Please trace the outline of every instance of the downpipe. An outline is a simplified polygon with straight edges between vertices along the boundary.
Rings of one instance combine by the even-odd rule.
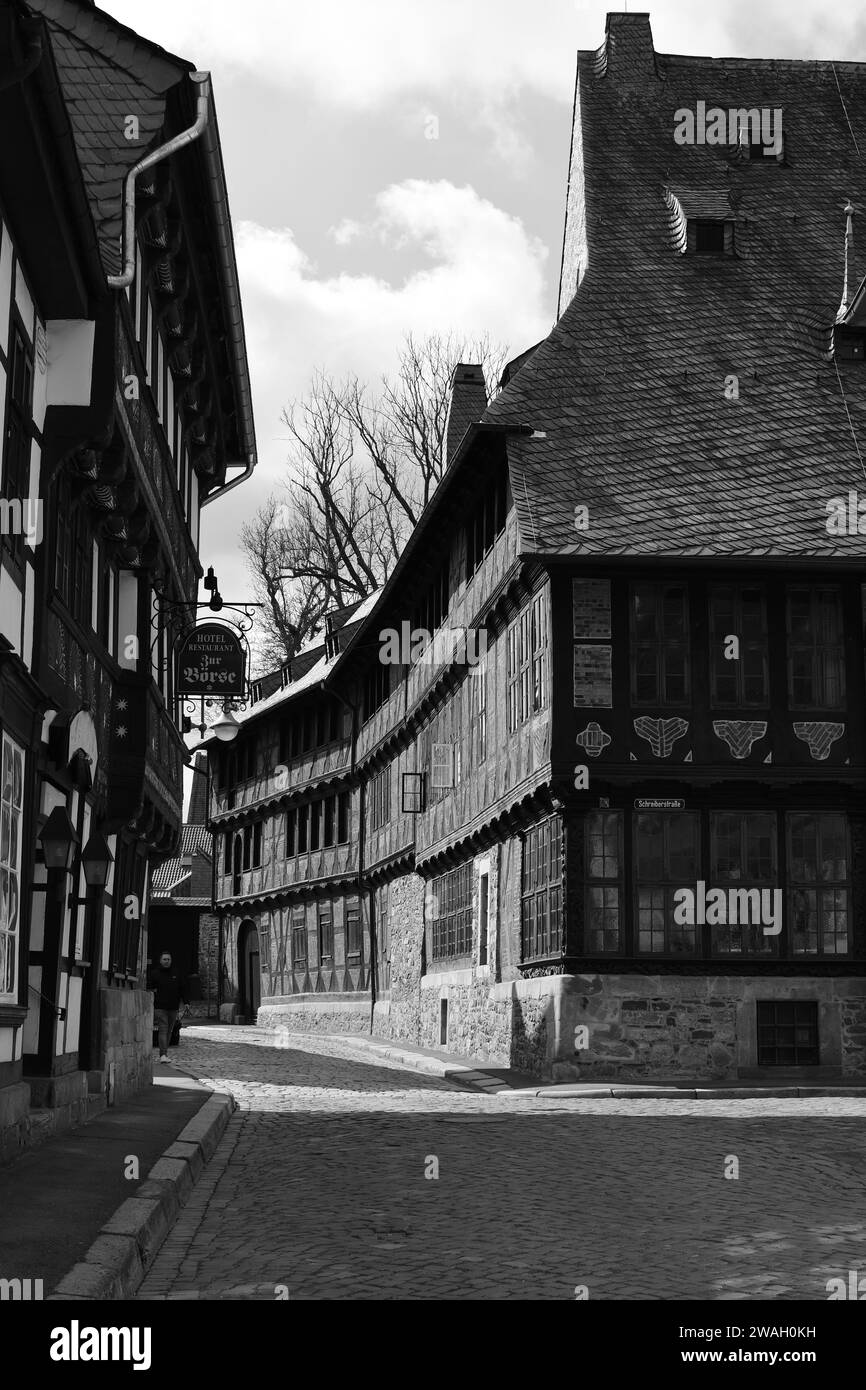
[[[109,288],[123,290],[130,286],[135,276],[135,220],[136,180],[140,174],[194,142],[201,136],[208,122],[209,104],[211,89],[210,74],[206,72],[190,73],[190,79],[199,87],[196,119],[193,125],[138,161],[128,173],[124,183],[123,229],[122,238],[123,270],[121,274],[107,276]]]

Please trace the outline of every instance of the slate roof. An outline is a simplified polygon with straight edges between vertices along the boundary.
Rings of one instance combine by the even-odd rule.
[[[180,855],[164,861],[154,870],[151,882],[151,897],[161,897],[174,896],[182,885],[190,882],[192,875],[190,869],[184,867],[183,860],[197,853],[202,854],[209,862],[212,851],[212,837],[203,824],[185,823],[182,827],[181,848]],[[191,901],[181,894],[185,901]],[[206,899],[201,901],[210,902]]]
[[[165,119],[165,93],[195,67],[143,39],[107,15],[78,0],[29,0],[29,8],[45,17],[49,29],[53,54],[97,231],[102,261],[107,274],[119,274],[121,266],[122,188],[127,172],[159,139]],[[130,114],[139,120],[140,138],[136,143],[124,137],[125,121]]]
[[[560,318],[546,340],[520,366],[484,414],[486,423],[531,426],[547,438],[510,438],[508,456],[523,551],[554,555],[863,557],[866,536],[828,536],[826,502],[854,490],[866,497],[866,404],[866,364],[830,361],[827,350],[843,287],[846,200],[866,209],[866,64],[821,62],[698,58],[656,55],[647,15],[610,15],[603,52],[580,52]],[[678,145],[673,138],[677,110],[695,110],[700,99],[708,106],[782,108],[786,157],[740,160],[733,146]],[[736,257],[680,255],[672,239],[668,189],[701,214],[735,217]],[[855,219],[853,285],[866,271],[866,215]],[[574,529],[577,505],[589,507],[589,531]],[[738,376],[739,400],[725,399],[725,377]],[[576,286],[579,261],[586,269]]]

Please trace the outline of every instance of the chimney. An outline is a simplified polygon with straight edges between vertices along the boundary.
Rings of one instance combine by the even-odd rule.
[[[205,824],[207,817],[207,785],[208,781],[207,766],[207,754],[199,753],[195,758],[192,770],[193,776],[187,820],[187,824],[200,825]]]
[[[658,78],[649,13],[609,13],[606,19],[605,43],[603,47],[605,76],[614,78],[617,88],[624,90],[643,88],[649,80]]]
[[[487,393],[482,366],[475,364],[458,364],[453,371],[450,392],[450,399],[445,430],[445,466],[451,463],[469,426],[481,419],[487,407]]]
[[[852,288],[855,284],[853,258],[854,239],[853,220],[855,213],[855,208],[849,199],[843,208],[846,218],[843,291],[840,306],[836,316],[837,323],[845,319],[851,306],[851,300]]]

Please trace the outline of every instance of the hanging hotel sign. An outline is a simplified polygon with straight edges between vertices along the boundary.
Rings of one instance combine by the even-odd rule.
[[[238,636],[227,627],[212,623],[196,627],[182,640],[177,657],[177,694],[181,696],[220,695],[231,695],[242,698],[245,684],[245,651]]]
[[[634,804],[635,810],[642,811],[673,810],[685,810],[685,801],[681,799],[667,798],[647,798],[645,799],[635,799]]]

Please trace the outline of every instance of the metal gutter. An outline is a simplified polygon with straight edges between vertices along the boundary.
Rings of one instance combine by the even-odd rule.
[[[106,276],[109,288],[121,290],[131,285],[135,275],[136,256],[135,229],[136,179],[143,172],[199,139],[208,123],[210,90],[210,74],[206,72],[195,72],[190,74],[190,80],[199,85],[196,119],[192,126],[145,156],[130,169],[124,181],[124,199],[122,245],[123,269],[122,274]]]

